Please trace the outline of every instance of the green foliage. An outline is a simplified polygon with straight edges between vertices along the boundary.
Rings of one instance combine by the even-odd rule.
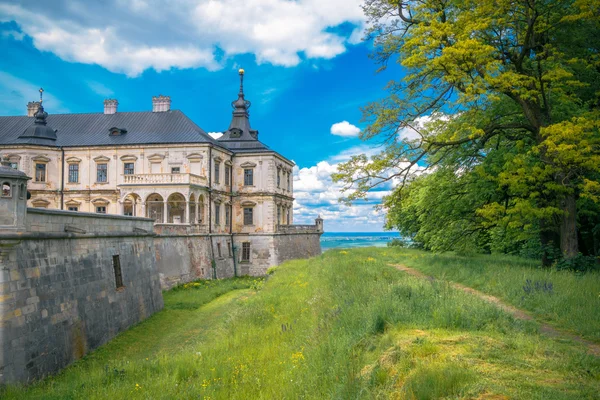
[[[586,354],[579,344],[557,340],[538,334],[535,323],[516,320],[493,305],[454,289],[441,280],[415,278],[386,265],[390,260],[399,261],[407,257],[465,264],[487,270],[510,268],[529,271],[531,262],[515,258],[492,258],[458,259],[405,249],[369,248],[342,252],[331,251],[317,258],[287,262],[265,282],[262,290],[242,289],[223,294],[207,303],[208,299],[225,287],[241,284],[248,287],[253,279],[217,281],[211,286],[180,288],[165,293],[165,310],[121,335],[56,376],[25,388],[13,386],[0,389],[2,399],[26,399],[31,398],[140,399],[203,398],[252,399],[393,398],[463,398],[570,399],[594,398],[600,389],[600,360]],[[565,300],[561,280],[574,275],[562,271],[553,278],[557,298]],[[196,307],[174,308],[172,302],[192,302],[196,298]],[[591,286],[570,295],[584,297]],[[590,313],[588,324],[600,320]],[[559,314],[564,310],[558,301],[555,312]],[[534,298],[543,294],[537,292],[527,297]]]
[[[362,135],[362,139],[383,142],[387,147],[372,159],[361,154],[340,165],[333,179],[344,184],[346,203],[365,198],[372,187],[400,182],[383,203],[388,211],[387,226],[396,228],[428,249],[539,254],[547,263],[549,246],[561,246],[561,255],[574,258],[580,250],[587,255],[600,255],[600,236],[592,232],[600,221],[578,218],[584,208],[598,215],[600,194],[600,59],[598,3],[590,0],[564,1],[463,0],[406,2],[393,0],[367,0],[364,9],[371,24],[368,35],[375,43],[374,58],[384,66],[395,61],[403,66],[406,76],[388,85],[388,96],[363,108],[364,120],[369,123]]]

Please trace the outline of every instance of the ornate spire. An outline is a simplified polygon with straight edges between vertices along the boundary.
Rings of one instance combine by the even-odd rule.
[[[243,81],[244,73],[245,73],[244,69],[240,68],[238,72],[239,72],[240,78],[240,89],[239,94],[242,95],[243,95]]]
[[[47,121],[46,119],[48,115],[45,111],[43,105],[43,88],[40,88],[39,91],[40,95],[40,99],[39,106],[37,110],[34,115],[35,119],[33,124],[26,129],[19,137],[21,139],[25,139],[29,138],[36,139],[42,139],[57,140],[56,131],[47,125]]]

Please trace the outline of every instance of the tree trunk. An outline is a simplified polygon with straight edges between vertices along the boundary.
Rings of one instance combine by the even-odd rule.
[[[558,239],[555,228],[553,229],[554,225],[543,219],[539,220],[540,228],[540,240],[542,248],[542,267],[548,268],[551,267],[554,261],[556,253],[557,239]]]
[[[571,259],[578,255],[577,224],[577,220],[576,199],[574,194],[566,196],[562,203],[564,213],[561,220],[560,229],[560,247],[562,255],[566,259]]]

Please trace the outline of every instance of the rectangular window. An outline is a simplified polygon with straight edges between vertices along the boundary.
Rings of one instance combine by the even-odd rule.
[[[96,182],[100,183],[104,183],[107,182],[107,164],[97,164],[97,178]]]
[[[288,172],[287,179],[287,190],[290,191],[291,189],[291,177],[289,173]]]
[[[230,185],[230,172],[231,168],[230,166],[226,166],[225,169],[225,185]]]
[[[277,206],[277,216],[276,223],[279,224],[281,223],[281,207],[279,206]]]
[[[217,243],[217,249],[218,257],[220,258],[222,257],[221,244],[222,243]]]
[[[180,172],[180,167],[172,167],[171,169],[171,173],[174,174],[179,174]]]
[[[288,208],[286,212],[286,219],[287,225],[290,225],[290,209]]]
[[[78,211],[78,207],[68,207],[68,211]]]
[[[134,163],[124,163],[124,174],[127,175],[133,175],[134,173]]]
[[[10,167],[16,170],[18,170],[18,163],[16,162],[11,162],[10,165]]]
[[[113,267],[115,275],[115,280],[116,288],[118,289],[124,286],[123,283],[121,267],[120,262],[120,256],[118,255],[113,255]]]
[[[242,245],[242,250],[241,261],[245,262],[249,262],[250,260],[250,242],[243,242]]]
[[[230,222],[231,208],[231,206],[227,205],[225,207],[225,225],[228,226],[229,226]]]
[[[232,251],[231,242],[229,241],[227,241],[227,245],[229,257],[232,257]]]
[[[220,204],[216,203],[215,204],[215,225],[220,225]]]
[[[243,210],[244,220],[244,225],[253,225],[253,208],[249,207],[245,207]]]
[[[253,169],[244,169],[244,185],[247,186],[252,186],[253,184]]]
[[[106,206],[97,206],[96,209],[96,213],[106,214]]]
[[[215,183],[219,183],[220,167],[220,163],[215,161],[214,168],[214,181]]]
[[[280,188],[281,175],[281,171],[278,167],[277,172],[277,188]]]
[[[68,182],[71,183],[78,183],[79,181],[79,164],[69,164],[69,169]]]
[[[35,181],[38,182],[45,182],[46,180],[46,164],[42,163],[36,163],[35,166]]]

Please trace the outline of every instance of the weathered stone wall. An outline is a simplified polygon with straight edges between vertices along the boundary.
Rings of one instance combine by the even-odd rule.
[[[281,234],[274,236],[274,250],[278,265],[288,260],[295,259],[302,259],[316,256],[321,254],[320,233],[316,233],[297,233]]]
[[[179,225],[156,225],[154,229],[157,235],[154,240],[154,245],[157,268],[159,272],[162,289],[167,290],[176,285],[199,279],[227,278],[234,276],[233,252],[231,250],[231,235],[225,234],[206,234],[203,227],[199,227]],[[215,260],[214,269],[211,261]]]
[[[163,304],[159,278],[155,262],[153,223],[149,219],[48,210],[27,209],[26,231],[16,234],[4,231],[0,232],[0,311],[0,383],[20,381],[27,382],[55,372],[162,308]],[[114,255],[119,255],[124,287],[117,288],[113,260]]]

